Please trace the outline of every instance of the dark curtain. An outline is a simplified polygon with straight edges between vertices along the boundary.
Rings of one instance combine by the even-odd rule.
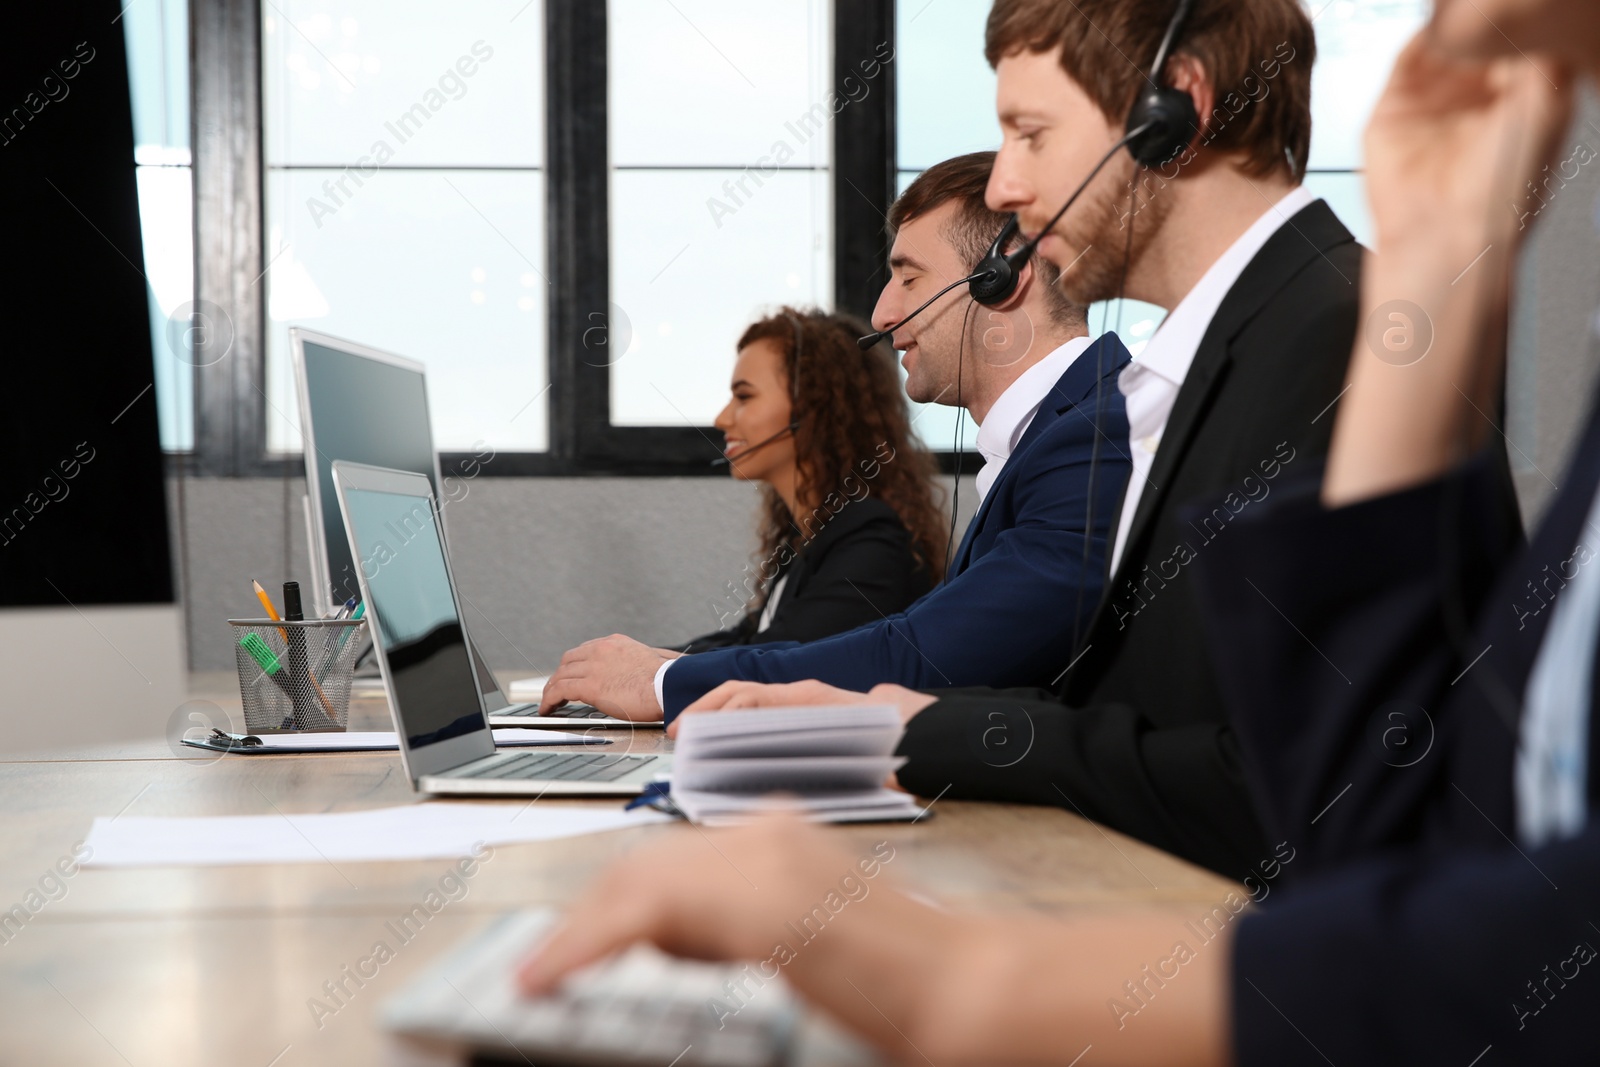
[[[173,588],[153,371],[153,358],[136,191],[130,89],[118,0],[73,0],[60,3],[9,5],[0,39],[0,255],[0,506],[0,606],[172,602]]]

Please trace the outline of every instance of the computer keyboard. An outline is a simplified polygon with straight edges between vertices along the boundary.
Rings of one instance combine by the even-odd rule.
[[[478,762],[443,773],[438,777],[468,777],[476,779],[584,781],[613,781],[656,761],[659,757],[639,755],[600,755],[565,752],[524,752],[504,758],[490,757],[499,760],[490,767]]]
[[[554,925],[551,911],[508,914],[458,948],[383,1007],[383,1026],[402,1035],[470,1050],[476,1062],[536,1063],[541,1066],[613,1064],[623,1067],[775,1067],[787,1061],[797,1015],[797,1003],[782,978],[752,979],[750,969],[677,960],[641,945],[572,977],[555,995],[536,999],[523,998],[513,984],[516,966]]]

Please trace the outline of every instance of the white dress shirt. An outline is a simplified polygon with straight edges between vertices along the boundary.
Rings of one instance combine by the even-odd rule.
[[[1022,372],[997,399],[980,426],[975,444],[986,463],[976,478],[979,506],[1033,420],[1047,395],[1069,366],[1090,347],[1092,338],[1083,336],[1071,339]],[[654,676],[654,691],[658,708],[664,708],[664,676],[674,661],[669,659],[659,667]],[[764,632],[771,623],[769,614],[783,590],[781,582],[770,598],[757,631]]]
[[[1092,343],[1092,338],[1082,336],[1071,339],[1022,372],[995,401],[978,430],[974,444],[986,462],[975,478],[979,506],[1033,420],[1045,398],[1063,374]]]
[[[1299,186],[1269,208],[1213,264],[1164,321],[1142,352],[1121,372],[1118,385],[1125,398],[1130,431],[1132,470],[1120,515],[1111,558],[1111,574],[1116,573],[1137,507],[1177,396],[1212,319],[1246,267],[1266,243],[1291,217],[1320,198]]]
[[[778,577],[769,594],[758,622],[757,632],[762,633],[769,629],[775,616],[777,608],[785,590],[789,575],[787,571]]]

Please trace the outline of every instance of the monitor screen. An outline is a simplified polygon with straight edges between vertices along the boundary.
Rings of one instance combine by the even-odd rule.
[[[452,592],[442,543],[429,500],[423,497],[345,486],[345,497],[360,564],[370,593],[368,616],[377,630],[375,638],[387,661],[398,723],[412,750],[488,728],[473,679],[473,668]]]
[[[439,495],[423,371],[304,337],[300,338],[304,373],[302,405],[303,432],[310,447],[306,459],[316,498],[312,519],[321,529],[331,606],[360,595],[331,472],[331,463],[342,460],[422,474],[430,478],[435,496]]]

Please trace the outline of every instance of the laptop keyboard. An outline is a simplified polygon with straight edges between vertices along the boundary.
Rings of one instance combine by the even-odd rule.
[[[446,773],[443,777],[470,777],[476,779],[582,781],[605,782],[613,781],[656,761],[657,756],[621,755],[603,755],[563,752],[525,752],[507,758],[490,766],[470,766]]]
[[[609,719],[613,717],[588,704],[570,703],[547,712],[542,710],[539,705],[528,705],[517,709],[492,712],[495,717],[503,719],[512,718],[536,718],[540,717],[559,718],[596,718]]]

